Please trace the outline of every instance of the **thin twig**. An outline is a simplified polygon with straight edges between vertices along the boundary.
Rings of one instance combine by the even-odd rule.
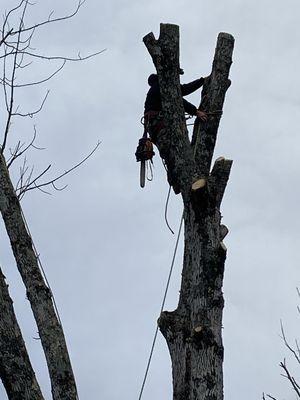
[[[46,95],[45,95],[43,100],[42,100],[41,104],[38,109],[32,112],[24,113],[20,113],[16,112],[12,113],[12,116],[28,117],[29,116],[31,118],[35,115],[39,113],[42,109],[45,103],[50,92],[50,90],[47,90]]]
[[[48,19],[40,23],[35,24],[30,27],[23,29],[22,29],[21,33],[23,33],[27,31],[41,27],[41,26],[51,24],[51,23],[63,21],[69,19],[73,17],[77,14],[79,10],[85,2],[87,0],[80,0],[78,3],[74,12],[68,15],[61,17],[51,19],[51,17],[54,11],[52,11],[49,15]],[[18,31],[13,33],[18,33]]]
[[[21,151],[20,150],[24,145],[23,143],[20,147],[20,142],[18,142],[18,143],[15,150],[12,155],[12,157],[8,160],[7,164],[7,168],[9,168],[15,160],[21,156],[31,147],[32,147],[38,150],[42,150],[45,148],[40,148],[34,145],[37,133],[36,131],[36,127],[34,124],[34,134],[32,139],[30,143]]]
[[[290,382],[298,397],[299,398],[300,398],[300,394],[299,387],[296,382],[294,378],[295,377],[292,377],[286,365],[285,359],[284,361],[280,363],[280,367],[285,371],[286,375],[284,375]]]
[[[4,58],[10,55],[21,54],[27,55],[35,58],[47,60],[62,60],[75,62],[79,61],[83,61],[96,56],[102,53],[108,49],[105,48],[100,51],[90,54],[87,56],[82,57],[79,53],[77,57],[73,57],[53,56],[49,56],[41,55],[25,51],[20,50],[18,51],[13,51],[9,53],[5,56],[5,55],[0,56],[0,59]]]
[[[21,32],[18,33],[17,50],[14,58],[11,79],[12,84],[10,94],[9,108],[7,120],[6,125],[4,132],[4,137],[3,142],[1,148],[2,155],[4,151],[6,146],[7,138],[10,126],[10,124],[12,116],[14,100],[14,88],[13,83],[15,78],[16,68],[17,64],[16,64],[18,52],[18,50]],[[20,22],[19,27],[20,30],[23,25],[23,23],[27,7],[27,2],[25,2],[24,8],[22,13]]]
[[[24,84],[16,85],[14,86],[17,88],[18,88],[37,85],[44,83],[48,81],[60,72],[64,67],[67,61],[68,60],[64,60],[61,66],[54,72],[46,78],[43,79],[39,81]]]
[[[291,346],[288,342],[286,338],[284,330],[282,321],[280,321],[281,327],[282,338],[286,347],[287,347],[294,356],[299,364],[300,364],[300,359],[297,353]]]
[[[59,180],[67,175],[76,169],[88,160],[94,153],[98,148],[102,142],[98,142],[91,152],[83,159],[72,167],[53,179],[50,180],[40,184],[37,184],[37,181],[50,169],[51,165],[50,165],[40,174],[33,180],[26,185],[27,186],[24,185],[18,189],[18,196],[22,196],[27,192],[31,190],[43,188],[50,185],[56,190],[63,190],[64,188],[57,189],[55,183]]]

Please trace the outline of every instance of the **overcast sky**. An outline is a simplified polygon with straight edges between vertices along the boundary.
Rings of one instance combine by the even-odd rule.
[[[52,163],[52,176],[75,164],[90,151],[99,139],[102,143],[98,151],[86,164],[61,182],[69,187],[50,196],[37,191],[28,193],[23,200],[23,207],[60,311],[78,385],[80,399],[99,400],[137,399],[151,345],[175,242],[164,222],[164,205],[168,188],[165,173],[158,155],[154,159],[154,179],[143,190],[138,187],[139,167],[133,154],[143,129],[140,123],[147,86],[147,76],[155,70],[142,41],[143,36],[151,31],[158,37],[160,21],[180,25],[181,41],[181,64],[185,71],[183,83],[209,74],[217,36],[223,30],[236,38],[231,76],[232,84],[227,93],[215,155],[233,159],[234,163],[222,208],[223,220],[231,232],[225,240],[228,251],[224,287],[225,399],[260,399],[263,390],[284,399],[296,398],[280,375],[279,363],[287,353],[279,336],[281,317],[291,341],[298,335],[296,287],[299,283],[299,186],[300,156],[299,32],[300,1],[242,0],[162,0],[106,1],[88,0],[75,19],[36,31],[35,47],[42,54],[73,56],[80,52],[84,55],[107,48],[104,53],[85,62],[68,64],[62,73],[40,88],[20,91],[17,102],[25,112],[36,108],[46,89],[52,90],[43,110],[34,120],[14,122],[10,137],[11,146],[20,139],[31,139],[33,122],[38,130],[37,146],[47,148],[42,151],[31,150],[26,157],[37,171]],[[50,387],[46,367],[33,320],[4,229],[2,224],[0,263],[6,277],[29,352],[46,399],[50,400]],[[159,336],[144,394],[144,400],[172,399],[171,368],[167,347],[163,338]],[[39,0],[28,16],[28,23],[47,17],[53,8],[58,16],[74,9],[75,1]],[[166,304],[166,310],[176,309],[182,261],[182,242]],[[42,78],[57,64],[35,64],[17,78],[25,81]],[[174,229],[178,228],[182,207],[179,196],[171,195],[168,220]],[[2,13],[16,4],[13,0],[1,0]],[[197,92],[188,99],[198,105],[200,97]],[[4,389],[0,386],[0,399],[7,399]]]

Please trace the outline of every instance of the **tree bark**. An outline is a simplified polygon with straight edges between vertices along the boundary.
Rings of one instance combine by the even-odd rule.
[[[232,161],[219,157],[210,173],[211,163],[226,92],[230,84],[228,78],[234,41],[231,35],[224,33],[219,34],[211,75],[205,82],[202,94],[201,108],[208,113],[208,122],[196,121],[192,140],[190,144],[183,118],[183,110],[179,84],[179,30],[177,26],[166,24],[161,24],[160,38],[156,41],[152,33],[144,37],[144,42],[150,53],[158,73],[164,119],[166,127],[162,138],[158,134],[157,145],[161,154],[165,159],[169,172],[180,188],[184,204],[185,242],[182,278],[178,308],[172,312],[163,311],[158,321],[159,327],[167,342],[172,362],[174,400],[223,400],[223,376],[222,314],[224,303],[222,288],[226,248],[222,241],[228,230],[221,222],[220,206],[229,176]]]
[[[5,278],[0,267],[0,377],[6,390],[9,400],[42,400],[44,399],[34,373],[16,317],[13,308],[13,303],[9,295],[8,286],[5,281]]]
[[[46,358],[51,382],[53,400],[76,400],[77,394],[75,381],[62,327],[59,322],[55,312],[52,300],[52,295],[45,282],[41,274],[33,248],[31,239],[28,233],[23,219],[19,200],[16,195],[6,165],[4,157],[0,152],[0,209],[10,241],[17,266],[24,283],[38,329],[41,341]]]

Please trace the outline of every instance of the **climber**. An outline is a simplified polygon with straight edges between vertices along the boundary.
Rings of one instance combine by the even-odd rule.
[[[161,113],[162,109],[160,92],[158,78],[157,74],[151,74],[148,78],[148,83],[150,87],[146,97],[144,113],[144,119],[145,127],[148,131],[150,135],[152,142],[155,143],[158,134],[164,127],[164,122]],[[180,85],[181,89],[182,96],[185,96],[191,94],[202,86],[204,82],[204,78],[200,78],[187,84]],[[203,121],[207,121],[207,114],[203,111],[197,109],[194,105],[183,99],[183,104],[185,112],[192,116],[196,116]],[[180,74],[183,74],[183,70],[180,70]]]

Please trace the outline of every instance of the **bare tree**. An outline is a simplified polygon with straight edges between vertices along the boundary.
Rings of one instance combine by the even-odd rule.
[[[285,358],[279,365],[282,371],[281,376],[285,378],[285,379],[290,385],[293,391],[296,395],[296,398],[300,399],[300,388],[299,377],[297,381],[294,375]],[[281,338],[286,348],[298,366],[300,365],[300,350],[299,343],[296,338],[293,345],[288,339],[282,322],[281,320]],[[263,400],[267,398],[274,400],[277,400],[277,398],[269,394],[263,394]],[[297,287],[298,296],[300,297],[300,292]],[[300,309],[298,305],[297,310],[300,315]]]
[[[82,61],[100,53],[90,54],[83,57],[79,54],[75,57],[41,54],[33,48],[34,37],[41,30],[74,17],[83,5],[85,0],[79,0],[73,13],[55,18],[53,10],[44,20],[31,24],[27,24],[27,18],[34,4],[26,0],[22,0],[5,14],[0,32],[0,59],[2,75],[0,79],[5,107],[3,118],[5,122],[2,135],[0,150],[0,210],[18,268],[26,289],[27,297],[30,303],[46,358],[51,384],[53,400],[74,400],[78,398],[75,380],[61,323],[53,299],[53,295],[41,271],[38,255],[35,249],[21,206],[20,201],[26,192],[33,189],[39,189],[43,191],[49,187],[60,190],[56,182],[77,167],[89,157],[97,147],[82,161],[58,176],[42,180],[52,165],[34,175],[34,167],[29,168],[26,156],[27,149],[35,146],[36,130],[34,126],[33,138],[24,143],[19,140],[12,145],[13,140],[10,136],[13,120],[17,118],[31,118],[42,110],[50,91],[46,91],[39,106],[34,110],[21,110],[17,102],[18,90],[47,82],[62,70],[68,61]],[[43,398],[30,363],[23,339],[14,314],[11,300],[8,293],[3,274],[0,274],[0,375],[10,400],[30,400]],[[38,81],[22,81],[23,72],[32,66],[36,61],[53,63],[53,71]],[[12,182],[9,170],[22,158],[18,182]]]
[[[221,222],[220,207],[233,162],[222,157],[217,159],[211,169],[211,164],[226,91],[230,85],[228,77],[232,59],[234,40],[230,34],[224,33],[219,34],[211,73],[209,78],[205,81],[202,93],[201,109],[207,112],[208,118],[207,122],[196,120],[191,142],[189,138],[185,122],[179,78],[179,26],[168,24],[161,24],[159,37],[157,41],[152,33],[146,35],[143,39],[157,70],[162,102],[163,117],[165,127],[157,137],[157,146],[161,155],[165,160],[171,181],[181,192],[184,208],[185,239],[182,278],[178,308],[173,312],[163,311],[158,321],[159,327],[167,342],[172,362],[174,400],[223,400],[223,378],[222,312],[224,304],[222,289],[226,248],[222,241],[228,230]]]

